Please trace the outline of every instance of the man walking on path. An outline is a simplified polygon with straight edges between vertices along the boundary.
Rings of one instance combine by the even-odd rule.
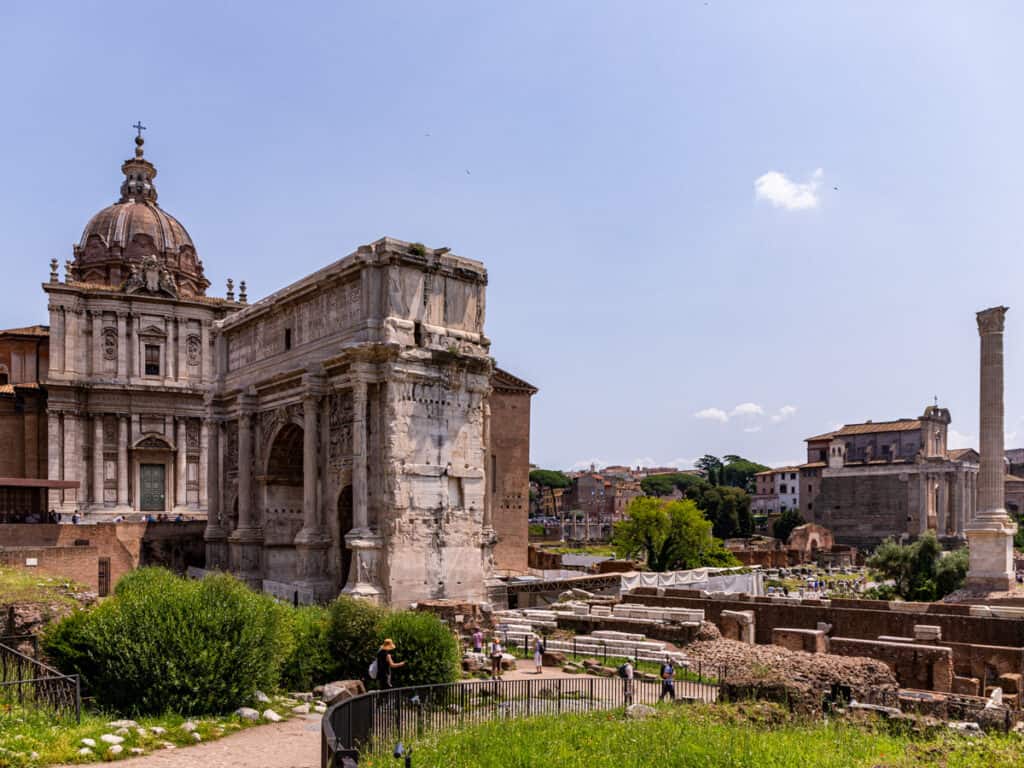
[[[473,652],[478,654],[482,653],[482,649],[484,638],[484,634],[478,625],[473,633],[471,637],[472,641]]]
[[[494,637],[490,645],[491,673],[493,679],[500,679],[502,672],[502,662],[504,651],[498,637]]]
[[[661,667],[660,675],[662,683],[661,688],[661,693],[659,697],[659,703],[664,700],[667,694],[674,703],[676,696],[674,685],[675,668],[670,656],[666,655],[665,660]]]
[[[623,679],[624,687],[624,702],[627,707],[633,705],[633,691],[634,669],[632,662],[628,660],[620,667],[620,674]]]

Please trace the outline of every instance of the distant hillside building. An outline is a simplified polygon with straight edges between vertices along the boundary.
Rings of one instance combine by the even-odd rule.
[[[751,512],[755,515],[765,515],[771,520],[787,509],[800,509],[800,467],[788,466],[759,472],[755,476],[755,492],[751,501]]]
[[[948,427],[951,421],[948,409],[930,405],[919,418],[849,424],[836,431],[807,439],[808,462],[799,469],[806,494],[802,508],[805,518],[832,530],[838,543],[870,548],[889,536],[914,538],[929,529],[950,542],[964,540],[964,527],[974,514],[979,455],[971,450],[950,451],[947,447]]]

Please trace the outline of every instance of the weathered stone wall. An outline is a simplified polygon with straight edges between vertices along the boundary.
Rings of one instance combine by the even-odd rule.
[[[908,530],[908,510],[916,510],[919,504],[918,495],[919,483],[907,481],[897,474],[874,476],[822,477],[820,493],[814,503],[815,520],[831,530],[836,541],[861,548],[875,546],[887,537],[900,535]]]
[[[495,570],[499,572],[524,573],[528,570],[527,556],[529,499],[530,396],[530,392],[513,392],[496,387],[489,399],[491,415],[490,436],[490,470],[494,476],[488,479],[493,513],[493,526],[498,539],[494,549]]]
[[[829,652],[834,655],[872,658],[885,662],[896,675],[902,687],[945,692],[951,691],[953,682],[953,654],[951,649],[939,646],[838,637],[831,637],[829,643]]]

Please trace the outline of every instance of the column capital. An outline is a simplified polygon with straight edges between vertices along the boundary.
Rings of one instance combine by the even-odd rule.
[[[977,320],[979,335],[986,335],[1004,332],[1005,318],[1005,314],[1008,310],[1008,307],[1002,306],[997,306],[977,312]]]

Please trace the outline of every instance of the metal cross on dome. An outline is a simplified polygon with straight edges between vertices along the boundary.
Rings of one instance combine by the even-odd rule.
[[[140,139],[142,135],[142,131],[148,128],[142,124],[141,121],[136,121],[138,122],[131,127],[136,128],[138,132],[138,136]]]

